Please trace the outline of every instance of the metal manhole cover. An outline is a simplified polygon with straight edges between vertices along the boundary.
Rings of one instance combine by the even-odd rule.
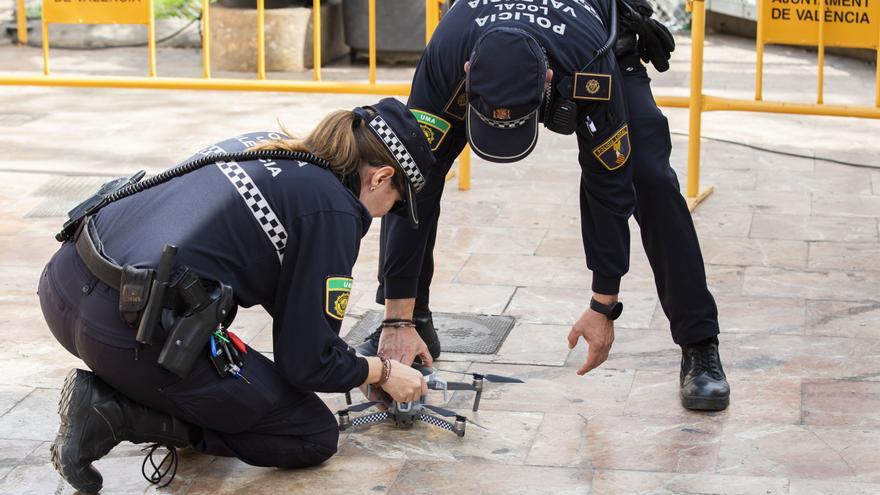
[[[433,320],[441,342],[443,352],[483,354],[495,354],[503,343],[515,323],[515,318],[508,316],[438,313],[433,313]],[[383,319],[383,313],[379,311],[368,311],[347,336],[346,340],[352,345],[357,345],[376,329]]]
[[[82,176],[72,177],[64,176],[51,178],[37,190],[33,194],[38,197],[46,198],[25,216],[31,218],[54,217],[66,217],[69,210],[92,195],[105,183],[112,178],[108,177]]]

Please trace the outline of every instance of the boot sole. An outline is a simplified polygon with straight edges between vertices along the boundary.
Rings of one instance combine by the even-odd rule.
[[[721,411],[726,409],[729,405],[729,397],[703,398],[697,398],[681,396],[681,402],[683,407],[689,410],[708,411]]]
[[[102,487],[102,482],[83,482],[75,480],[78,470],[71,471],[62,463],[63,450],[58,447],[63,440],[65,434],[70,435],[71,423],[71,410],[80,405],[83,400],[88,397],[88,394],[77,394],[77,388],[88,386],[89,377],[86,371],[75,369],[66,376],[59,400],[58,412],[60,419],[59,432],[54,443],[50,447],[50,456],[51,462],[56,471],[76,490],[87,493],[98,493]]]

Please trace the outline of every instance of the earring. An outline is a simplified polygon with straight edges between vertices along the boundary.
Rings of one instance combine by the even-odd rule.
[[[373,192],[371,191],[375,191],[376,188],[377,187],[374,186],[370,187],[370,191]]]

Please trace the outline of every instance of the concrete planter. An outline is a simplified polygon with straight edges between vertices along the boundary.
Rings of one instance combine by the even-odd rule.
[[[211,65],[218,70],[253,72],[257,71],[257,11],[253,9],[234,9],[212,4],[210,14]],[[266,52],[266,68],[270,71],[289,71],[302,70],[313,67],[312,9],[303,7],[271,9],[265,10]],[[347,54],[349,50],[344,41],[342,29],[342,5],[325,2],[321,9],[322,27],[322,62],[326,63]]]
[[[376,34],[377,58],[384,61],[392,61],[418,59],[425,47],[425,2],[418,0],[383,0],[376,2]],[[369,47],[368,0],[343,0],[345,20],[345,40],[352,49],[353,55],[364,57],[368,56]]]

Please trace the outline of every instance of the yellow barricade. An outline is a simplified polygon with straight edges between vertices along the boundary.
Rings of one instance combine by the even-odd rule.
[[[880,118],[880,0],[760,0],[757,39],[757,74],[754,100],[732,99],[703,94],[703,52],[705,36],[705,6],[703,0],[688,0],[687,6],[692,15],[690,97],[656,97],[659,105],[689,109],[688,178],[686,197],[691,210],[714,190],[700,185],[700,142],[702,113],[709,111],[734,111]],[[257,0],[258,20],[257,80],[211,78],[209,36],[203,36],[203,78],[161,78],[155,77],[155,42],[152,0],[43,0],[43,20],[44,76],[16,75],[0,75],[0,85],[173,89],[334,93],[407,96],[410,89],[409,84],[376,82],[376,0],[368,0],[369,46],[369,82],[347,82],[323,81],[321,71],[321,1],[313,0],[314,81],[267,80],[264,23],[265,11],[264,0]],[[150,77],[66,76],[48,76],[48,45],[47,26],[51,23],[129,23],[146,25],[149,31]],[[764,44],[790,44],[818,46],[818,83],[816,104],[765,101],[762,97]],[[878,64],[874,106],[827,105],[823,101],[824,51],[826,46],[872,48],[877,50]],[[439,21],[444,0],[426,0],[426,40],[430,38]],[[467,146],[458,160],[459,189],[470,189],[470,152]],[[19,42],[27,42],[24,0],[17,0]],[[202,33],[209,33],[209,0],[203,0]]]

